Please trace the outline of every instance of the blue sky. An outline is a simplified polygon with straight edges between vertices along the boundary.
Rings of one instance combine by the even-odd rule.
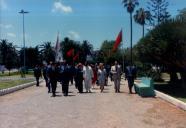
[[[129,15],[126,10],[121,3],[121,0],[0,0],[0,39],[8,39],[9,42],[13,42],[16,46],[23,47],[22,34],[22,15],[18,13],[21,9],[31,12],[25,15],[25,21],[26,46],[34,46],[44,43],[42,42],[50,41],[55,44],[57,36],[58,30],[60,34],[60,40],[63,40],[64,37],[69,37],[74,40],[79,41],[87,40],[93,45],[95,49],[99,48],[101,44],[104,40],[115,40],[115,39],[122,27],[123,30],[123,39],[124,47],[130,47],[130,32]],[[168,0],[170,4],[168,10],[174,17],[178,12],[178,10],[183,9],[186,5],[186,0]],[[133,22],[133,44],[135,44],[140,38],[142,34],[142,28],[137,24]],[[140,5],[135,9],[142,7],[146,7],[147,0],[139,0]]]

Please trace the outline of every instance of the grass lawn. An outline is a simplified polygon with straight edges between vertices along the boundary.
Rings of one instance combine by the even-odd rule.
[[[12,73],[11,72],[10,77],[8,73],[3,73],[5,74],[0,73],[0,77],[9,77],[7,78],[12,77],[21,77],[20,73],[14,72],[16,73]],[[31,73],[27,74],[26,75],[25,73],[26,77],[31,77],[35,76]]]
[[[7,81],[0,81],[0,89],[3,89],[15,86],[26,83],[32,82],[35,80],[11,80]]]
[[[175,85],[172,85],[167,82],[155,82],[154,86],[156,90],[160,90],[159,91],[169,95],[182,101],[186,103],[186,91],[183,90],[179,85],[180,85],[179,82]]]
[[[6,77],[16,76],[20,76],[21,78],[21,76],[20,72],[16,71],[17,72],[12,72],[11,71],[10,76],[9,76],[9,72],[7,72],[1,73],[0,71],[0,77]],[[26,76],[27,77],[33,76],[33,71],[29,71],[25,74]]]

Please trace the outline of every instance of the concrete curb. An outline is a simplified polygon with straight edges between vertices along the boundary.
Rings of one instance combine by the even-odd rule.
[[[22,89],[32,86],[36,84],[36,81],[28,83],[27,83],[16,86],[5,89],[0,90],[0,96],[8,94]],[[43,80],[40,80],[41,83]]]
[[[163,93],[156,90],[155,89],[156,97],[158,97],[176,106],[179,108],[180,108],[186,111],[186,103],[183,102],[179,100],[168,95]]]
[[[0,78],[1,81],[14,80],[35,80],[35,78],[33,77],[22,78],[18,77],[13,77],[11,78]]]

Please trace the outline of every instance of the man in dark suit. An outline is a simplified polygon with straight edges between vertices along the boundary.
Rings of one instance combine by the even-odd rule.
[[[83,93],[83,66],[80,62],[77,66],[75,74],[75,78],[74,76],[75,80],[75,84],[79,92],[79,93]]]
[[[39,65],[35,65],[37,66],[34,68],[34,75],[36,79],[36,86],[39,86],[39,79],[41,76],[41,67],[40,69]]]
[[[68,96],[69,83],[71,76],[70,69],[65,60],[60,66],[59,70],[60,74],[60,81],[62,85],[62,93],[65,95],[63,96]]]
[[[55,97],[56,96],[55,92],[56,93],[57,82],[58,78],[58,72],[56,63],[52,63],[51,67],[48,68],[48,76],[50,80],[50,82],[52,89],[52,96]]]
[[[47,65],[46,63],[43,67],[43,77],[45,81],[46,85],[47,88],[48,86],[48,80],[47,73],[48,67],[47,69]]]
[[[132,93],[132,88],[134,84],[134,80],[136,77],[136,70],[135,66],[128,66],[126,67],[125,80],[126,78],[128,82],[129,92],[131,95]]]

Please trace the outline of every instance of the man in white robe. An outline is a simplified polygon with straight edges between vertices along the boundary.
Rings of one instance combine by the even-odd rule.
[[[86,91],[87,92],[91,92],[91,90],[90,90],[92,86],[93,72],[92,68],[89,66],[87,62],[86,61],[84,68],[83,66],[83,71],[84,83]]]

